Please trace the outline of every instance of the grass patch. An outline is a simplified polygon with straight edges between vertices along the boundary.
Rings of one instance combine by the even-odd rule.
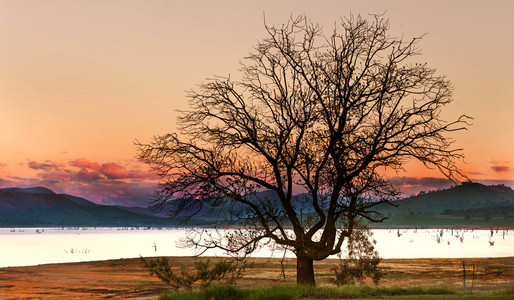
[[[502,296],[506,295],[507,296],[512,296],[514,299],[514,286],[511,287],[506,289],[502,291],[501,291],[493,294],[495,295]]]
[[[276,285],[274,286],[245,288],[230,286],[214,286],[202,291],[188,291],[173,293],[167,293],[160,296],[158,300],[176,300],[180,299],[189,300],[196,300],[225,299],[230,300],[234,299],[255,300],[270,300],[312,298],[351,298],[374,297],[392,296],[409,295],[450,295],[455,294],[454,290],[449,288],[395,287],[346,286],[338,287],[319,287],[288,285]]]

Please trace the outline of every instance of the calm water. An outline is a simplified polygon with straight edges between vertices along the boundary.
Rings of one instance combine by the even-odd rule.
[[[176,242],[187,233],[185,229],[147,229],[125,228],[77,228],[73,229],[49,228],[0,228],[0,267],[36,265],[40,264],[87,261],[156,256],[188,256],[196,254],[192,249],[177,247]],[[373,231],[377,249],[382,258],[472,257],[497,257],[514,256],[514,231],[495,230],[492,235],[490,230],[440,230],[436,229],[398,230],[381,229]],[[270,249],[265,248],[253,255],[257,257],[270,257]],[[221,251],[210,251],[205,255],[224,255]],[[274,253],[275,257],[282,257],[282,253]],[[490,242],[495,242],[492,247]],[[295,254],[289,254],[292,258]]]

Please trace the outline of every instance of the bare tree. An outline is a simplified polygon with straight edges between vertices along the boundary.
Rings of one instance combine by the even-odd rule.
[[[300,15],[280,27],[265,27],[269,36],[258,43],[242,64],[240,80],[218,77],[200,85],[197,91],[189,92],[190,109],[179,117],[180,135],[175,133],[155,137],[150,144],[139,144],[141,159],[152,166],[163,178],[154,203],[170,210],[174,215],[191,216],[201,212],[203,206],[223,208],[217,211],[229,212],[232,224],[240,224],[239,228],[189,240],[194,244],[207,248],[221,248],[230,252],[248,254],[260,246],[269,242],[294,252],[297,257],[297,283],[315,285],[313,262],[340,252],[344,240],[351,235],[355,221],[359,219],[378,222],[384,219],[372,208],[377,204],[393,200],[398,194],[394,187],[379,174],[384,169],[400,169],[406,160],[414,158],[429,167],[437,168],[450,179],[460,174],[454,162],[462,156],[461,149],[455,149],[446,134],[467,128],[466,115],[450,123],[440,119],[440,110],[453,100],[451,83],[426,65],[412,62],[412,58],[420,54],[417,37],[407,41],[389,36],[389,22],[381,16],[374,16],[369,20],[359,16],[342,19],[329,35],[324,35],[320,26]],[[304,192],[301,196],[294,196],[294,191]]]

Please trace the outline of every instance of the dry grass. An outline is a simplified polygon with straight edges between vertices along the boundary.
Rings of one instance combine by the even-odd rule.
[[[0,299],[39,298],[45,299],[64,298],[69,299],[100,298],[125,299],[154,299],[169,288],[156,278],[149,275],[139,259],[124,259],[95,262],[64,264],[53,264],[28,267],[0,268]],[[382,261],[381,266],[385,273],[380,285],[388,287],[395,286],[450,287],[459,292],[463,292],[462,277],[462,259],[390,259]],[[487,258],[465,259],[468,266],[474,263],[479,267],[474,292],[495,292],[514,286],[514,257],[506,258]],[[280,259],[271,259],[255,258],[251,260],[252,266],[247,271],[238,286],[260,286],[285,283],[294,285],[296,277],[296,263],[294,259],[289,259],[284,262],[286,279],[282,277]],[[337,262],[336,260],[325,260],[315,263],[317,283],[321,286],[330,285],[331,269]],[[178,269],[185,268],[192,268],[192,257],[174,257],[173,260]],[[368,284],[373,285],[369,279]]]

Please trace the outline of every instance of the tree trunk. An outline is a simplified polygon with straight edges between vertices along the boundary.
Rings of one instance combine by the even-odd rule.
[[[297,284],[310,285],[314,286],[315,285],[315,281],[313,265],[313,259],[305,257],[299,256],[297,256]]]

